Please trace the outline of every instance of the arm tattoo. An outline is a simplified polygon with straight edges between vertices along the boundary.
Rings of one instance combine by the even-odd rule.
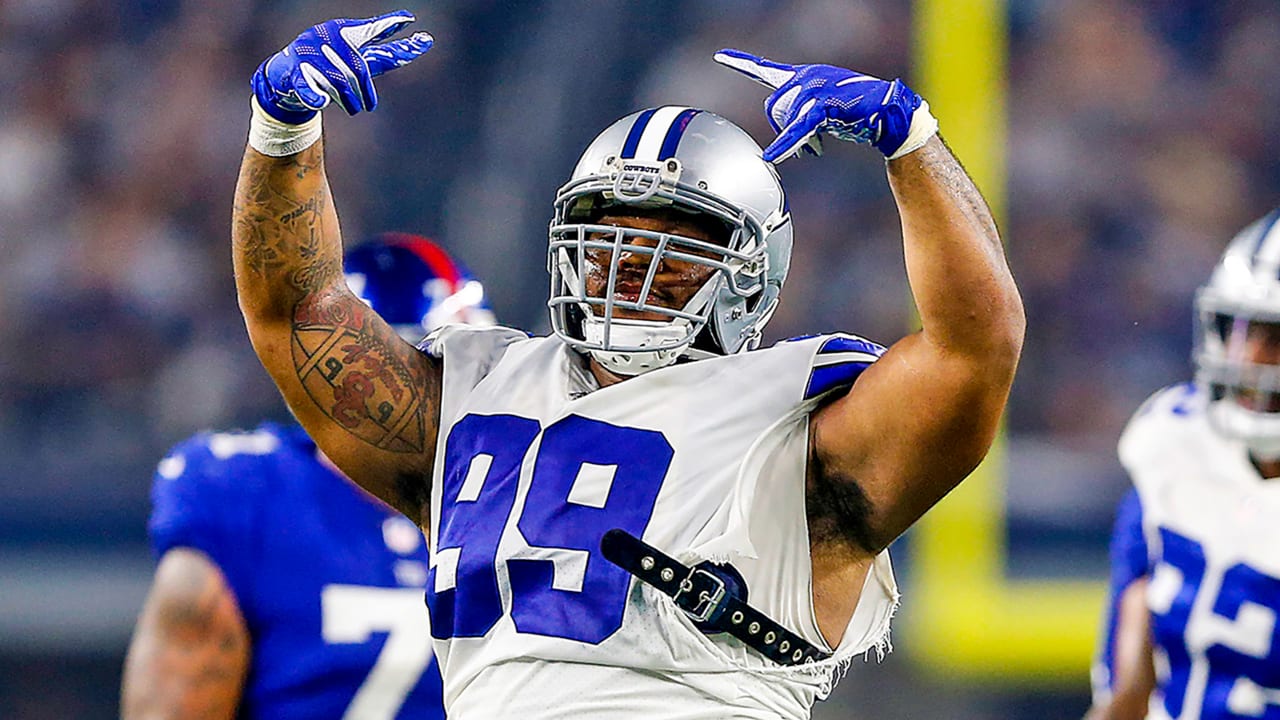
[[[145,606],[127,656],[122,687],[121,717],[127,720],[155,717],[206,718],[224,720],[235,716],[241,698],[251,652],[251,641],[234,597],[217,572],[180,556],[165,556],[156,577],[156,584]]]
[[[403,341],[365,305],[354,298],[324,302],[324,295],[309,297],[297,306],[294,312],[292,354],[297,376],[311,398],[325,414],[361,440],[378,448],[395,452],[421,453],[425,448],[428,419],[435,414],[425,390],[432,381],[424,371],[415,350],[408,349]]]
[[[341,277],[340,255],[341,251],[337,229],[325,227],[332,213],[328,188],[323,178],[321,149],[318,144],[298,154],[270,161],[247,162],[244,167],[233,210],[235,251],[244,269],[269,283],[282,284],[292,289],[295,302]],[[314,183],[314,191],[308,195],[293,184],[299,182]],[[326,249],[323,244],[331,235],[334,246]]]
[[[232,610],[222,606],[228,599],[216,577],[208,574],[192,575],[183,579],[190,585],[182,594],[191,596],[191,601],[169,604],[163,609],[162,624],[173,629],[175,636],[191,638],[195,647],[179,654],[194,661],[194,666],[186,668],[193,693],[211,692],[242,680],[243,668],[241,660],[248,650],[244,637],[235,628],[218,621]]]
[[[435,416],[431,390],[436,382],[420,354],[408,345],[365,304],[348,291],[342,275],[342,249],[336,216],[325,176],[320,142],[297,154],[278,159],[249,154],[242,168],[233,217],[242,306],[249,304],[257,315],[288,322],[292,372],[318,410],[352,435],[375,448],[398,453],[421,453],[427,449],[429,426]],[[289,373],[288,359],[274,367],[275,373]]]

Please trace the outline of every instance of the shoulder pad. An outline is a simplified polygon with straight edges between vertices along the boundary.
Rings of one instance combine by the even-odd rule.
[[[1179,428],[1189,428],[1192,420],[1202,419],[1207,405],[1205,393],[1192,382],[1186,382],[1160,389],[1141,404],[1129,421],[1121,434],[1118,445],[1122,462],[1132,457],[1142,448],[1163,447],[1169,440],[1168,433]]]

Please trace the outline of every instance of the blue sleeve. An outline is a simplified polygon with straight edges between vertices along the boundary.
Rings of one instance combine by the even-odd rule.
[[[152,512],[147,526],[153,552],[157,560],[172,548],[185,547],[199,550],[218,565],[236,596],[243,602],[247,595],[251,575],[250,549],[253,516],[252,485],[240,469],[210,453],[207,436],[197,436],[178,445],[160,462],[154,476],[152,490]]]
[[[836,389],[850,387],[861,373],[878,359],[887,350],[883,346],[859,337],[850,335],[833,335],[824,340],[814,358],[810,376],[804,395],[805,399],[813,398]]]
[[[1136,490],[1131,489],[1122,500],[1118,508],[1110,546],[1110,581],[1103,636],[1097,659],[1098,666],[1094,671],[1095,694],[1111,691],[1111,679],[1114,675],[1114,656],[1120,600],[1124,592],[1132,582],[1149,574],[1150,566],[1147,546],[1142,526],[1142,510],[1140,498]]]

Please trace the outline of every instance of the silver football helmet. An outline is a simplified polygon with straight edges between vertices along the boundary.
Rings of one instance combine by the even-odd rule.
[[[733,354],[757,347],[762,329],[774,312],[789,264],[792,236],[789,208],[776,169],[761,158],[761,148],[745,131],[716,114],[691,108],[669,106],[632,113],[611,125],[590,143],[567,182],[557,193],[549,235],[550,309],[553,332],[572,347],[590,354],[615,375],[632,376],[674,363],[677,359]],[[599,224],[602,215],[665,209],[723,229],[722,238],[710,241],[677,234]],[[682,307],[669,307],[654,282],[664,264],[696,267],[710,276]],[[627,293],[619,290],[619,266],[624,258],[643,258],[644,274]]]
[[[1280,459],[1280,209],[1246,227],[1229,243],[1207,284],[1197,292],[1194,358],[1197,384],[1209,394],[1209,419],[1216,430],[1226,436],[1242,440],[1259,459]]]

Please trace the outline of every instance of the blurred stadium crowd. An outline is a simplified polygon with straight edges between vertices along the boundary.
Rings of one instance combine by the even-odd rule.
[[[126,547],[142,555],[150,471],[167,446],[198,428],[244,425],[286,412],[251,351],[235,304],[228,245],[231,194],[248,122],[248,78],[257,63],[313,21],[392,10],[386,3],[122,0],[10,0],[0,10],[0,347],[0,558],[26,556],[37,545],[85,551]],[[1028,310],[1028,338],[1009,418],[1011,517],[1093,536],[1099,569],[1112,505],[1125,483],[1112,449],[1123,422],[1150,391],[1188,376],[1192,296],[1229,236],[1280,199],[1280,85],[1273,81],[1280,50],[1280,6],[1265,0],[1010,0],[1008,201],[1002,227]],[[711,52],[730,45],[795,63],[821,61],[911,80],[911,4],[905,0],[548,0],[437,0],[409,5],[438,44],[413,70],[380,80],[381,108],[356,122],[331,111],[326,118],[329,167],[347,240],[390,228],[433,235],[484,279],[499,319],[537,332],[545,329],[545,231],[555,190],[594,131],[634,108],[660,103],[695,104],[731,118],[767,142],[761,90],[710,62]],[[912,322],[894,213],[875,153],[829,146],[829,158],[792,160],[780,167],[795,215],[797,251],[772,337],[845,328],[886,343],[902,335]]]

